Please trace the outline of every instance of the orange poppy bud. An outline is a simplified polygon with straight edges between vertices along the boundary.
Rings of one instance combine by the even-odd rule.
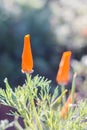
[[[59,68],[56,79],[57,83],[62,84],[67,84],[69,79],[70,63],[71,51],[66,51],[68,52],[64,52],[61,59],[60,63]]]
[[[24,40],[24,46],[22,56],[22,72],[27,73],[31,73],[33,70],[33,61],[31,49],[30,40],[30,35],[26,34],[28,35],[25,35]]]
[[[60,113],[60,115],[62,118],[66,118],[68,114],[70,104],[72,104],[72,94],[70,94],[62,109]],[[76,98],[76,93],[74,93],[74,98]]]

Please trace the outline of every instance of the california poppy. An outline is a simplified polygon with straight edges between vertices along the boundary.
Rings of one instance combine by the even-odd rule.
[[[24,46],[22,56],[22,72],[27,73],[31,73],[33,70],[33,61],[31,48],[30,41],[30,36],[28,33],[26,36],[25,34],[24,41]]]
[[[71,51],[67,51],[63,53],[60,63],[59,68],[56,79],[57,83],[62,84],[67,84],[69,79],[70,63]]]
[[[62,109],[60,113],[60,114],[62,118],[66,118],[68,113],[70,104],[72,104],[72,94],[70,94]],[[76,93],[74,93],[74,98],[76,98]]]

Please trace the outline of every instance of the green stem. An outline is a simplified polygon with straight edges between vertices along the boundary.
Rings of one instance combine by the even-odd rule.
[[[66,88],[61,95],[51,104],[51,108],[55,110],[57,110],[58,106],[60,103],[64,95],[66,94],[67,90]]]
[[[72,86],[72,91],[71,89],[72,97],[72,105],[74,102],[74,96],[76,84],[76,72],[73,77]]]
[[[66,100],[65,94],[64,96],[63,94],[62,103],[65,104]],[[63,83],[61,87],[62,93],[65,91],[65,87]]]
[[[39,130],[42,130],[42,127],[40,122],[38,116],[34,102],[34,98],[32,92],[33,94],[32,89],[31,87],[33,87],[29,85],[30,89],[29,92],[30,90],[30,96],[31,100],[30,101],[32,108],[32,109],[34,113],[34,117],[35,115],[37,125]],[[30,82],[29,75],[30,74],[26,74],[27,78],[27,82],[29,83]]]

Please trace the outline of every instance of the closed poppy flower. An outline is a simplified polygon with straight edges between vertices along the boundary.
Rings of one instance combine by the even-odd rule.
[[[31,48],[30,41],[30,35],[26,34],[28,35],[25,35],[24,40],[24,46],[22,56],[22,72],[27,73],[31,73],[33,70],[33,60]]]
[[[69,80],[70,64],[71,52],[72,51],[66,51],[68,52],[64,52],[61,59],[60,63],[59,68],[56,79],[57,83],[62,84],[67,84]]]

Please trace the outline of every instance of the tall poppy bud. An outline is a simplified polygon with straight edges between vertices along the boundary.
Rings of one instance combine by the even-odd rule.
[[[33,70],[33,61],[31,48],[30,41],[30,36],[28,33],[26,36],[25,34],[24,41],[24,46],[22,56],[22,72],[27,73],[31,73]]]
[[[61,59],[60,63],[59,68],[56,79],[57,83],[62,84],[67,84],[69,79],[70,63],[71,53],[71,51],[66,51],[68,52],[64,52]]]

